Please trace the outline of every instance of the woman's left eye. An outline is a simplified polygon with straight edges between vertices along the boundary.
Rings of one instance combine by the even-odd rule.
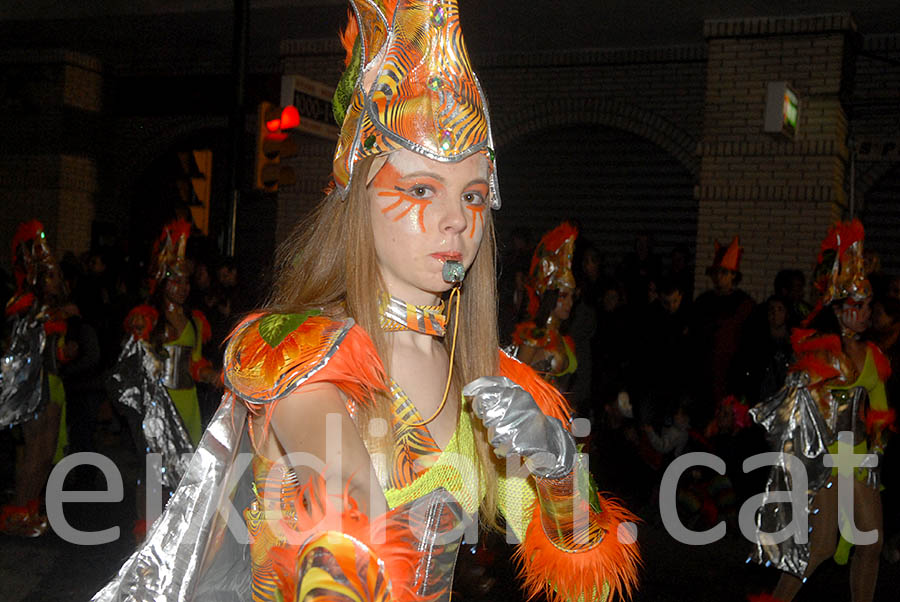
[[[477,205],[484,204],[484,198],[482,194],[478,192],[473,191],[469,191],[462,194],[462,199],[465,203]]]

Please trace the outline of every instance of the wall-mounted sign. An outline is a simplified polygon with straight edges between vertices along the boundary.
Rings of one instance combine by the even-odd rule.
[[[764,131],[771,134],[782,135],[792,139],[795,135],[799,124],[799,111],[800,105],[798,95],[788,86],[787,82],[768,82],[767,89],[764,122]]]
[[[299,75],[284,75],[282,79],[280,105],[284,107],[291,105],[297,108],[300,118],[300,125],[295,129],[307,133],[335,141],[339,134],[339,128],[335,125],[332,110],[332,100],[334,88]]]

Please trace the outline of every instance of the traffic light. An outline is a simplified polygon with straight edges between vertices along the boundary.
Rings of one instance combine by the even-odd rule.
[[[268,102],[261,102],[258,109],[258,130],[254,188],[270,192],[276,192],[279,185],[291,185],[297,180],[291,167],[281,164],[281,159],[297,155],[297,145],[289,136],[288,131],[297,127],[300,122],[299,114],[295,106],[280,108]]]

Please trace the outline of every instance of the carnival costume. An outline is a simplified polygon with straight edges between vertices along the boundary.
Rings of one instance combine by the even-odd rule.
[[[792,524],[792,503],[785,499],[785,492],[792,491],[791,460],[800,461],[793,470],[805,469],[808,481],[806,513],[812,512],[813,497],[839,469],[824,466],[824,456],[838,452],[838,433],[849,431],[852,435],[853,452],[857,454],[883,453],[882,433],[894,422],[894,411],[888,408],[884,384],[890,372],[890,364],[875,343],[868,343],[864,366],[860,371],[842,349],[841,335],[821,333],[806,328],[794,330],[791,340],[796,360],[791,367],[784,387],[774,396],[750,410],[754,420],[763,426],[774,449],[786,455],[772,469],[756,517],[757,539],[752,558],[800,578],[804,578],[810,558],[809,543],[797,543],[794,535],[777,544],[772,536]],[[829,309],[831,303],[848,299],[861,302],[871,297],[871,289],[863,268],[863,227],[858,221],[834,225],[824,241],[819,255],[815,283],[822,296],[811,316]],[[856,468],[853,476],[875,490],[880,486],[878,468]]]
[[[53,464],[62,459],[67,442],[65,389],[59,372],[60,363],[67,361],[63,351],[67,326],[65,318],[56,308],[43,304],[36,294],[40,281],[48,272],[59,268],[49,248],[43,226],[39,221],[33,220],[19,225],[12,242],[12,260],[17,289],[6,307],[6,317],[12,324],[9,345],[4,351],[0,366],[0,428],[9,428],[37,418],[44,410],[48,402],[60,407],[60,422]],[[46,517],[40,516],[40,499],[32,499],[24,507],[4,506],[0,515],[0,529],[34,536],[42,534],[47,528]]]
[[[526,347],[534,350],[534,357],[529,363],[545,380],[561,390],[565,390],[567,382],[577,369],[574,342],[570,336],[561,334],[559,320],[552,313],[553,307],[546,308],[551,312],[546,316],[540,315],[544,297],[551,291],[566,291],[574,295],[575,283],[572,267],[574,247],[578,232],[577,227],[566,221],[543,236],[533,255],[526,284],[528,320],[517,324],[512,337],[514,345],[508,350],[515,356],[521,358]]]
[[[202,355],[202,345],[210,339],[212,329],[201,311],[195,309],[176,339],[164,342],[158,350],[151,337],[161,317],[157,308],[145,303],[132,309],[124,321],[128,336],[110,379],[114,400],[139,416],[146,453],[161,454],[160,476],[162,485],[173,489],[185,472],[189,454],[199,442],[202,430],[198,398],[195,383],[200,377],[200,372],[211,365]],[[185,276],[185,249],[191,225],[183,219],[166,225],[155,247],[150,289],[154,293],[166,278],[174,275]]]
[[[224,360],[225,397],[165,514],[150,530],[147,542],[94,600],[101,602],[126,599],[295,601],[356,600],[450,600],[456,554],[464,532],[477,532],[473,518],[488,487],[495,487],[508,527],[522,542],[517,553],[526,589],[532,594],[544,591],[554,600],[603,600],[633,588],[637,566],[637,548],[625,523],[633,518],[628,512],[598,495],[567,430],[570,415],[562,397],[526,366],[500,353],[500,376],[487,376],[467,385],[455,430],[442,451],[411,401],[385,370],[369,335],[351,319],[336,320],[315,309],[297,314],[264,313],[248,316],[232,333]],[[455,0],[410,2],[352,1],[356,16],[344,37],[348,70],[336,92],[335,109],[342,131],[334,162],[335,183],[341,192],[356,175],[353,167],[363,158],[401,148],[441,161],[459,161],[479,151],[485,154],[493,165],[490,185],[494,208],[499,206],[486,104],[465,52]],[[392,401],[393,456],[386,457],[364,439],[389,511],[369,518],[348,495],[329,496],[321,479],[300,484],[293,469],[279,459],[264,457],[250,435],[266,431],[278,402],[314,383],[330,383],[342,392],[348,414],[356,421],[361,409],[386,393]],[[444,307],[412,306],[385,294],[378,301],[382,328],[442,336],[447,329]],[[483,422],[496,455],[522,455],[527,468],[486,484],[476,457],[472,413]],[[342,467],[344,475],[360,467]]]

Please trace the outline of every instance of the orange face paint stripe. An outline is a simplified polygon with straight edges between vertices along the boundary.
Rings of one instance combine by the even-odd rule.
[[[392,218],[394,222],[398,221],[408,214],[414,206],[418,206],[418,221],[421,232],[426,232],[424,224],[424,212],[426,207],[431,204],[431,200],[412,198],[403,191],[398,190],[396,191],[385,191],[377,193],[380,196],[396,196],[398,200],[389,206],[381,210],[384,215],[396,208],[405,200],[411,204],[396,216]]]
[[[485,207],[484,205],[470,205],[466,207],[472,212],[472,226],[469,235],[470,239],[474,237],[476,222],[480,220],[483,228],[484,224],[484,215],[483,215]]]

